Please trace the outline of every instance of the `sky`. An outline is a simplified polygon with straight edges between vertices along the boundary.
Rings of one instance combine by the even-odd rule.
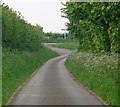
[[[65,23],[69,21],[68,20],[60,16],[64,13],[61,13],[60,9],[63,7],[61,3],[61,2],[65,2],[65,0],[2,0],[2,3],[6,3],[4,4],[9,5],[10,8],[13,8],[13,10],[21,12],[22,16],[24,16],[24,19],[30,23],[34,25],[38,24],[42,26],[43,27],[43,31],[46,32],[56,32],[61,33],[66,32],[60,29],[65,29],[66,27],[65,28]]]

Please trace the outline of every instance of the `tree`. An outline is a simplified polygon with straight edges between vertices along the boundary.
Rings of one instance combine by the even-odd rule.
[[[69,19],[69,23],[67,23],[67,27],[68,31],[76,36],[79,40],[79,44],[80,44],[79,48],[82,49],[89,49],[98,52],[118,52],[120,51],[119,46],[120,46],[119,43],[120,38],[119,35],[119,30],[120,20],[119,15],[120,8],[119,10],[120,4],[120,2],[66,2],[65,4],[61,3],[66,7],[61,9],[64,14],[66,15],[62,16]]]
[[[2,29],[3,35],[2,40],[3,46],[12,49],[10,50],[15,49],[24,50],[35,51],[39,49],[40,47],[40,45],[43,39],[43,28],[41,26],[37,25],[36,26],[32,25],[26,21],[25,21],[23,17],[20,13],[21,12],[17,12],[10,8],[8,7],[10,6],[6,6],[3,4],[2,6],[1,4],[2,10]]]

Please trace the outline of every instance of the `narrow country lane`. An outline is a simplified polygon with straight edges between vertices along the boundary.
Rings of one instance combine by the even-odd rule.
[[[59,53],[61,55],[57,57],[52,59],[51,59],[44,64],[39,70],[26,84],[15,96],[9,103],[8,105],[103,105],[103,103],[96,98],[96,97],[92,95],[75,81],[74,80],[70,75],[65,66],[64,65],[66,58],[70,53],[71,52],[65,49],[62,49],[50,47],[53,50]]]

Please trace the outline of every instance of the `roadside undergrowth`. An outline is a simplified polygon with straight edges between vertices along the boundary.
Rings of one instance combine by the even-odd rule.
[[[106,55],[108,54],[103,54],[99,55],[91,52],[82,52],[76,53],[76,52],[69,56],[65,63],[68,69],[76,79],[77,80],[81,83],[83,84],[83,86],[87,87],[95,93],[96,93],[97,96],[101,97],[103,101],[104,101],[110,105],[118,105],[118,55],[116,54]]]

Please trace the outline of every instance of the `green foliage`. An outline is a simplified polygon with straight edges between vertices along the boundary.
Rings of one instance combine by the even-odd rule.
[[[50,43],[48,42],[55,43],[61,43],[62,41],[62,43],[67,41],[68,42],[75,42],[76,40],[76,39],[73,34],[67,33],[55,33],[49,32],[51,33],[45,33],[45,40],[43,41]]]
[[[1,5],[2,9],[2,41],[3,47],[6,47],[12,49],[10,50],[15,49],[24,50],[35,51],[39,49],[41,41],[42,41],[43,35],[43,30],[42,32],[43,28],[41,26],[37,25],[36,26],[32,25],[26,21],[24,19],[19,12],[17,12],[7,6],[6,7],[3,3],[3,5]]]
[[[118,105],[118,88],[119,84],[118,77],[118,55],[113,53],[114,54],[109,55],[105,54],[100,54],[100,55],[90,52],[78,52],[80,53],[75,53],[69,56],[66,62],[66,65],[68,69],[72,74],[78,81],[83,84],[83,86],[87,87],[97,94],[100,97],[107,103],[111,105]]]
[[[48,32],[50,33],[45,33],[45,42],[49,42],[53,43],[60,42],[64,42],[65,41],[64,34],[60,33],[56,33]]]
[[[70,33],[74,34],[78,39],[80,44],[79,49],[85,48],[89,50],[89,49],[94,51],[97,52],[120,52],[120,33],[119,29],[120,25],[120,13],[119,15],[120,9],[120,2],[66,2],[66,4],[62,4],[66,7],[62,9],[62,12],[66,15],[62,17],[64,17],[69,19],[69,23],[67,23],[67,27]]]
[[[3,89],[2,104],[5,104],[8,100],[14,91],[27,79],[28,79],[31,74],[46,61],[49,59],[58,55],[56,52],[54,52],[47,48],[43,47],[41,48],[37,51],[33,52],[21,51],[16,50],[12,51],[12,52],[5,48],[3,48],[3,64],[2,81],[3,84],[2,89]]]

